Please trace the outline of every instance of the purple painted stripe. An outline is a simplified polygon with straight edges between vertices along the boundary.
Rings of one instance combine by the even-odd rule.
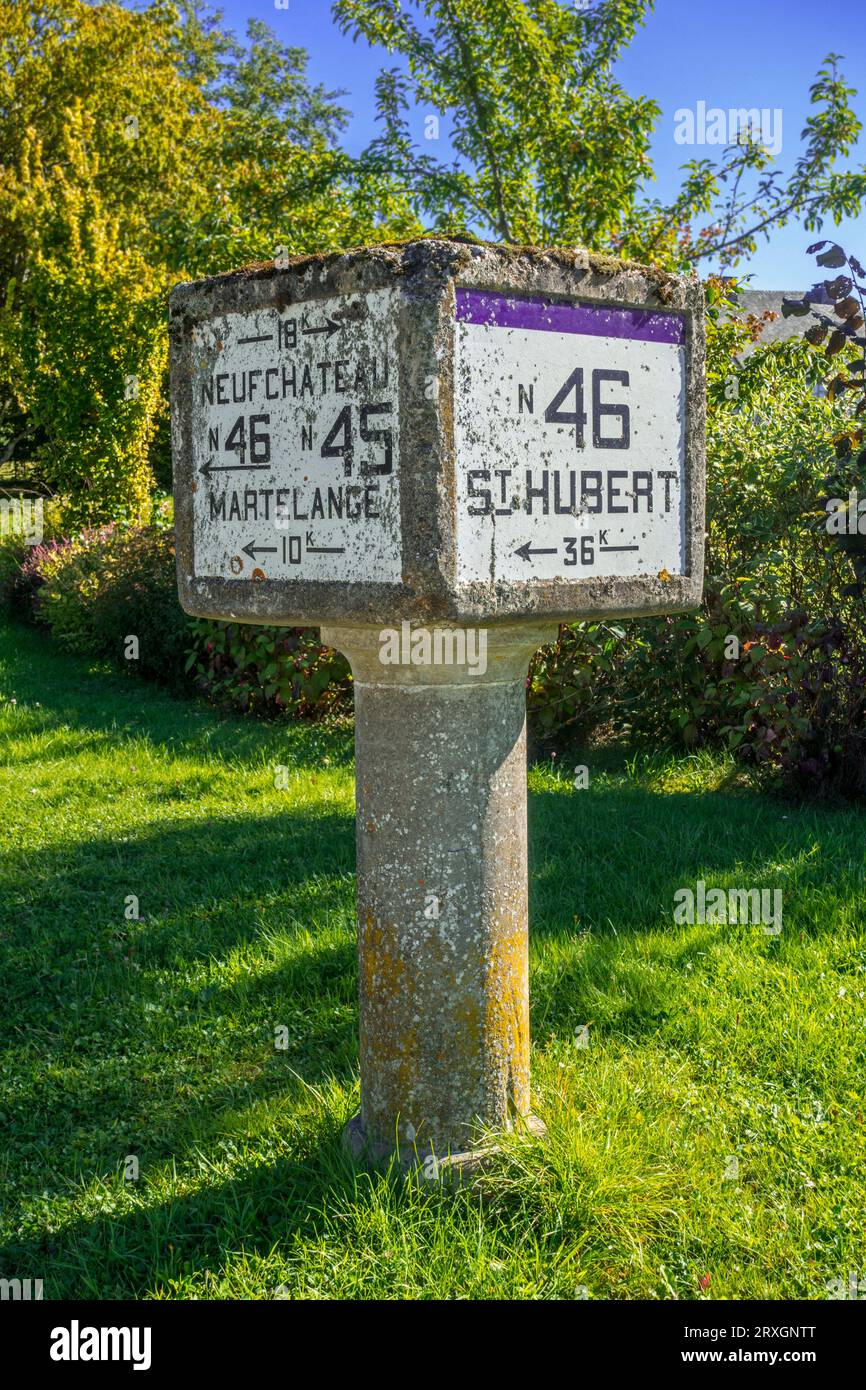
[[[682,315],[585,303],[568,303],[533,297],[507,297],[497,293],[457,288],[456,294],[456,316],[458,321],[484,325],[678,344],[684,343],[685,320]]]

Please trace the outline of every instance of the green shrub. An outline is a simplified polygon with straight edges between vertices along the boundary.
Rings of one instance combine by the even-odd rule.
[[[585,731],[602,724],[631,739],[644,738],[688,747],[711,740],[726,742],[748,766],[779,770],[802,790],[812,778],[815,791],[859,789],[866,782],[862,737],[866,728],[857,654],[866,651],[866,609],[852,586],[851,562],[826,531],[825,498],[836,463],[835,445],[844,417],[835,401],[814,394],[822,361],[811,346],[799,339],[756,349],[738,363],[733,357],[755,328],[728,324],[710,328],[707,508],[708,528],[704,602],[694,615],[563,627],[558,643],[538,654],[530,674],[528,709],[541,732],[551,737],[570,724]]]
[[[103,574],[102,566],[105,544],[111,529],[100,532],[86,532],[60,545],[36,548],[30,568],[34,571],[33,610],[35,618],[48,626],[56,640],[68,650],[88,655],[100,655],[102,647],[94,620],[93,605]]]
[[[318,630],[218,622],[202,620],[193,622],[195,648],[187,662],[188,669],[194,670],[197,688],[213,702],[258,714],[289,714],[294,717],[320,716],[329,713],[347,713],[351,707],[349,696],[351,678],[348,663],[340,653],[321,645]]]
[[[722,685],[731,684],[725,705],[731,712],[732,723],[722,729],[730,747],[747,766],[780,772],[790,788],[800,794],[820,798],[838,794],[850,796],[866,796],[866,649],[843,624],[833,621],[809,622],[801,611],[772,627],[763,626],[755,641],[749,644],[742,657],[742,669],[725,668]]]
[[[19,535],[4,533],[0,535],[0,602],[7,604],[11,601],[16,582],[20,573],[22,563],[25,557],[26,549]]]
[[[6,588],[26,617],[46,625],[63,647],[85,655],[107,657],[125,669],[178,689],[197,690],[216,705],[252,713],[304,717],[349,710],[349,667],[342,655],[322,646],[317,630],[247,625],[191,619],[181,609],[177,599],[173,533],[169,526],[170,508],[161,509],[161,523],[142,527],[109,526],[31,548],[23,555],[20,541],[0,554],[0,576],[8,574]]]
[[[110,534],[101,546],[102,578],[92,600],[92,620],[102,651],[138,673],[167,685],[183,685],[185,657],[190,645],[190,620],[183,612],[177,599],[173,535],[171,531],[148,527]],[[129,657],[130,638],[136,638],[135,659]]]
[[[14,603],[22,578],[22,569],[35,550],[61,537],[62,531],[61,521],[62,507],[56,498],[34,497],[27,492],[21,496],[13,495],[6,498],[11,505],[9,512],[4,513],[0,527],[0,603],[9,604]],[[17,509],[22,503],[30,507],[34,502],[39,504],[39,513],[23,512]],[[38,534],[38,542],[34,544],[34,537]]]
[[[114,525],[95,531],[88,531],[59,545],[37,548],[30,562],[33,613],[67,649],[84,654],[108,657],[131,671],[169,685],[183,685],[185,657],[190,645],[190,622],[177,601],[173,536],[169,530],[155,526],[124,528]]]

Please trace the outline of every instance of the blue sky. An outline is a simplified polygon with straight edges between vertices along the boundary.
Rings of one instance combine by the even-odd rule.
[[[651,151],[657,179],[652,191],[662,198],[673,195],[679,183],[678,168],[687,158],[717,155],[713,147],[686,149],[673,141],[675,111],[705,102],[707,107],[781,109],[782,149],[777,165],[790,170],[801,148],[799,136],[809,111],[808,90],[823,57],[832,50],[844,56],[843,70],[850,84],[861,89],[854,106],[866,126],[866,3],[862,0],[833,0],[824,7],[808,0],[657,0],[656,8],[618,65],[618,77],[628,91],[653,97],[662,109]],[[374,134],[373,83],[379,67],[396,62],[391,56],[342,36],[332,22],[328,0],[289,0],[289,9],[277,9],[273,0],[223,0],[224,21],[241,36],[249,18],[265,19],[285,43],[305,47],[310,54],[310,79],[348,91],[343,101],[353,116],[344,141],[357,152]],[[747,268],[757,288],[805,289],[815,278],[813,260],[805,256],[805,247],[816,238],[793,224],[774,234],[771,244],[761,246]],[[866,261],[866,213],[835,230],[827,225],[821,233],[839,240]],[[866,163],[866,137],[862,137],[855,156],[861,165]],[[423,127],[423,112],[414,118],[419,137]]]

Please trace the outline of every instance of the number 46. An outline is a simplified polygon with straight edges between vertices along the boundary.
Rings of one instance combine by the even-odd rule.
[[[628,405],[607,403],[601,400],[601,387],[604,382],[616,382],[627,387],[629,383],[629,372],[596,368],[592,373],[593,447],[601,449],[627,449],[630,444],[630,413]],[[584,369],[578,366],[572,372],[546,408],[544,418],[547,423],[567,424],[574,426],[576,447],[584,448],[584,429],[587,419],[584,403]],[[618,436],[602,436],[601,423],[605,417],[619,419],[620,431]],[[575,409],[569,410],[560,409],[573,392]]]
[[[254,464],[263,464],[269,462],[271,457],[269,431],[259,427],[270,424],[270,414],[249,415],[249,444],[250,458]],[[237,452],[241,464],[245,463],[247,448],[247,439],[246,418],[242,415],[237,419],[225,441],[224,450]]]

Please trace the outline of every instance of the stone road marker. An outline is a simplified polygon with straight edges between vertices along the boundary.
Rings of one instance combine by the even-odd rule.
[[[525,676],[534,649],[555,638],[559,621],[682,611],[699,604],[702,589],[704,473],[704,319],[700,282],[590,255],[426,240],[251,269],[176,288],[171,299],[172,412],[179,593],[188,613],[252,622],[321,625],[323,641],[348,655],[355,680],[361,1112],[348,1131],[353,1147],[380,1157],[399,1145],[403,1158],[470,1151],[479,1129],[508,1130],[530,1118],[527,947]]]

